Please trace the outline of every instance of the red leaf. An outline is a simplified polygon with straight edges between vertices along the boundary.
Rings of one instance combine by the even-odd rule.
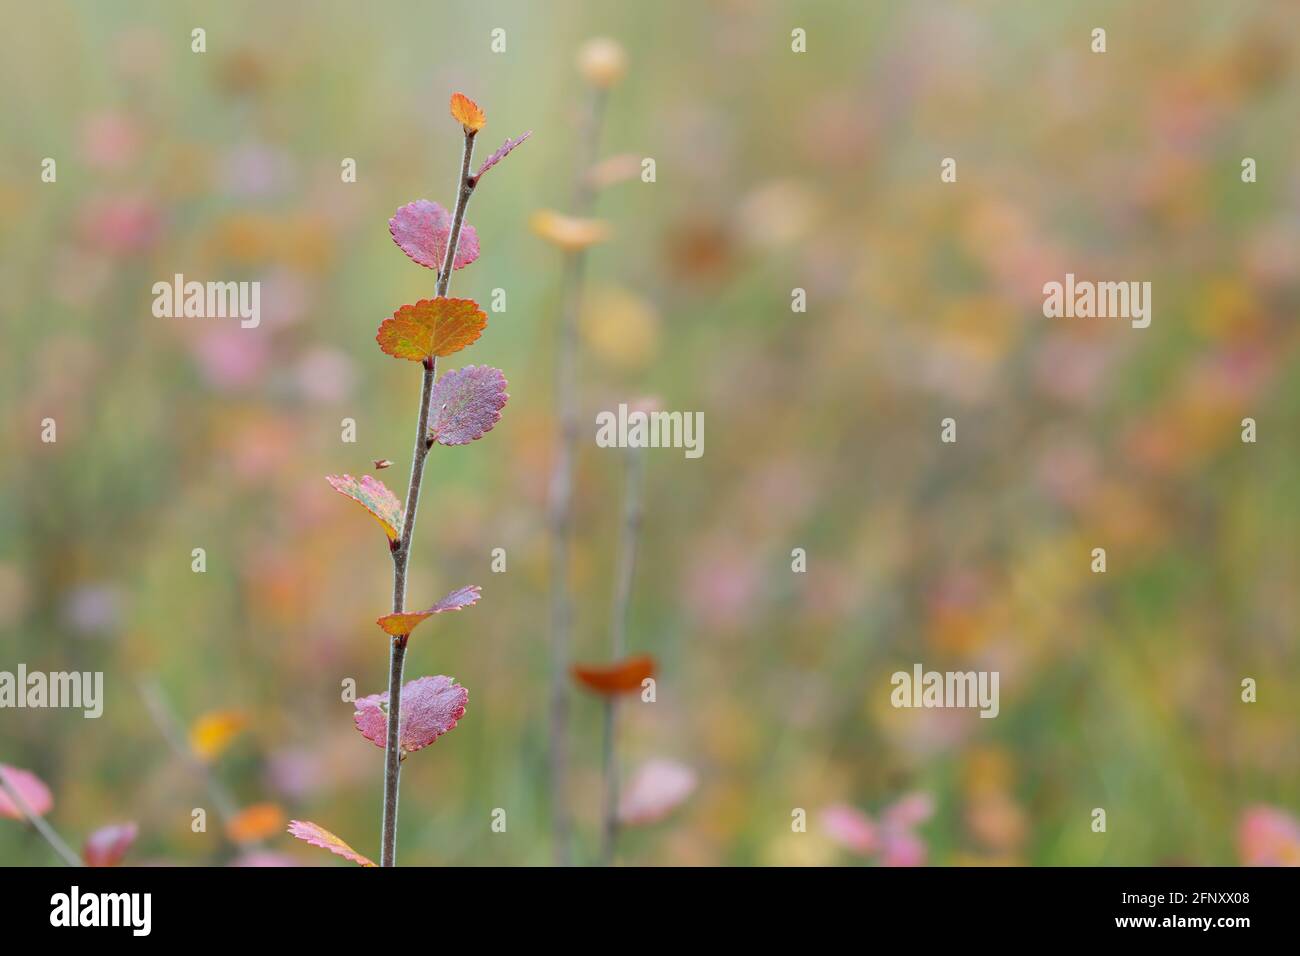
[[[137,838],[138,826],[133,822],[123,824],[109,825],[96,830],[85,842],[82,852],[82,859],[88,867],[110,867],[118,864]]]
[[[418,624],[432,615],[448,611],[459,610],[476,604],[481,594],[481,588],[477,586],[466,586],[450,593],[434,605],[421,611],[391,613],[378,618],[376,622],[385,632],[395,637],[409,635]]]
[[[531,130],[514,139],[508,138],[504,144],[500,147],[485,160],[474,175],[474,181],[480,179],[485,172],[497,164],[519,145],[530,137]]]
[[[656,822],[664,818],[685,801],[696,788],[697,777],[692,768],[676,761],[664,759],[652,759],[638,768],[621,795],[618,812],[620,822],[626,825],[642,825]]]
[[[430,417],[432,421],[429,437],[444,445],[450,446],[466,444],[479,438],[494,427],[501,417],[501,411],[509,397],[505,390],[508,384],[502,372],[494,367],[469,365],[441,376],[435,384],[430,401]]]
[[[468,690],[447,676],[427,676],[407,683],[402,691],[399,725],[399,742],[403,754],[420,750],[454,728],[465,713],[468,697]],[[388,692],[359,699],[356,703],[354,721],[358,730],[381,749],[387,742]]]
[[[381,524],[390,540],[395,541],[399,540],[403,521],[403,506],[393,493],[379,480],[367,475],[358,480],[346,474],[341,476],[327,476],[327,480],[336,491],[360,503]]]
[[[390,232],[397,245],[415,262],[427,268],[441,270],[444,263],[452,225],[452,215],[438,203],[422,199],[400,207],[389,221]],[[479,245],[476,229],[463,221],[452,268],[460,269],[474,262],[479,256]]]
[[[643,681],[653,676],[655,669],[655,661],[650,655],[641,655],[622,660],[609,665],[575,665],[571,671],[574,678],[587,689],[600,694],[607,695],[636,692],[641,689]]]
[[[17,792],[27,810],[38,816],[43,816],[51,810],[53,805],[52,795],[48,787],[31,772],[0,763],[0,771],[9,787]],[[0,787],[0,816],[12,819],[25,820],[26,816],[9,795],[6,787]]]
[[[375,863],[356,851],[335,834],[312,822],[291,820],[287,831],[297,838],[315,846],[326,849],[335,854],[366,867],[375,867]]]

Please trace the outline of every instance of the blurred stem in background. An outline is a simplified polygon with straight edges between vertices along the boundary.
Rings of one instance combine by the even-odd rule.
[[[83,866],[82,861],[58,833],[43,817],[32,809],[17,788],[11,784],[5,773],[4,769],[0,766],[0,788],[33,828],[47,841],[64,863],[70,866]]]
[[[557,347],[555,389],[558,423],[556,455],[550,483],[551,582],[551,665],[549,737],[549,771],[554,863],[567,866],[570,861],[571,818],[569,813],[567,790],[568,760],[568,670],[572,609],[569,578],[570,538],[572,523],[573,469],[577,431],[577,418],[575,374],[577,358],[577,322],[581,308],[586,259],[586,249],[576,249],[566,256],[560,298],[560,322]],[[572,207],[573,215],[587,217],[594,206],[595,192],[589,173],[596,161],[607,98],[605,85],[594,85],[579,139],[579,154]]]
[[[149,713],[160,733],[173,751],[202,782],[221,821],[223,835],[227,832],[231,822],[237,815],[237,807],[233,797],[204,761],[198,758],[188,742],[184,728],[157,682],[152,679],[142,679],[138,684],[139,692]]]
[[[645,464],[643,449],[630,448],[627,452],[623,523],[615,582],[611,624],[611,659],[617,663],[626,653],[626,629],[640,533],[644,511],[642,498]],[[613,864],[618,830],[619,770],[616,747],[618,695],[607,695],[605,699],[603,754],[604,778],[604,810],[601,863],[606,866]]]

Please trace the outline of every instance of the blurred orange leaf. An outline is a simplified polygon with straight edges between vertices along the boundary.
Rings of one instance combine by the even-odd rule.
[[[279,831],[284,821],[284,813],[280,805],[268,802],[251,805],[238,812],[226,825],[226,833],[234,843],[252,843],[268,838]]]
[[[640,691],[644,680],[652,677],[655,671],[655,660],[649,655],[639,655],[622,660],[609,665],[574,665],[571,672],[576,681],[587,689],[600,694],[611,695]]]
[[[440,297],[436,299],[423,299],[412,305],[404,305],[380,325],[376,338],[383,352],[393,357],[423,362],[435,356],[447,356],[463,349],[478,339],[487,323],[487,317],[474,300]]]
[[[542,238],[569,252],[576,252],[609,238],[610,230],[607,224],[600,220],[572,217],[550,210],[543,209],[534,213],[530,222],[533,231]]]
[[[481,594],[481,588],[477,586],[466,586],[450,593],[434,605],[422,611],[393,613],[378,618],[376,623],[387,633],[393,636],[409,635],[415,626],[432,615],[453,610],[459,610],[477,603]]]
[[[327,476],[327,480],[335,490],[361,504],[381,524],[390,541],[396,542],[400,537],[400,532],[403,522],[403,506],[394,494],[379,480],[367,475],[358,480],[349,475],[345,474],[341,476]]]
[[[204,761],[211,761],[218,757],[241,732],[248,726],[249,720],[243,713],[233,710],[218,710],[203,714],[193,724],[190,731],[190,745],[197,756]]]
[[[462,124],[467,131],[477,132],[485,126],[486,119],[483,110],[473,101],[461,93],[457,92],[452,95],[450,101],[450,110],[452,117]]]
[[[289,824],[288,831],[293,836],[314,846],[320,847],[365,867],[375,867],[375,863],[356,851],[336,835],[313,822],[292,820]]]

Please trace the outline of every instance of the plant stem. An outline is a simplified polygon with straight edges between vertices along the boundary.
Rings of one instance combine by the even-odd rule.
[[[4,770],[0,767],[0,786],[34,829],[44,838],[68,866],[83,866],[82,861],[49,823],[29,806],[16,787],[11,784]]]
[[[158,683],[152,679],[143,679],[138,682],[139,692],[154,723],[177,757],[183,761],[201,779],[212,800],[213,806],[223,825],[223,832],[237,813],[235,801],[229,792],[216,777],[208,764],[197,758],[186,738],[183,727],[170,706]],[[257,841],[256,846],[260,846],[261,841]]]
[[[642,492],[645,463],[641,450],[632,448],[628,452],[620,555],[617,566],[611,624],[611,644],[612,660],[621,660],[626,653],[626,635],[628,614],[643,514]],[[608,866],[613,864],[618,830],[619,771],[616,748],[618,698],[611,695],[605,700],[604,755],[604,818],[602,852],[602,864]]]
[[[389,701],[385,756],[384,793],[381,844],[381,867],[395,866],[397,823],[401,760],[400,737],[401,690],[408,635],[393,637],[390,650]],[[436,376],[436,356],[431,356],[424,364],[421,400],[401,537],[392,552],[394,568],[392,611],[397,614],[404,611],[410,551],[426,459],[431,446],[428,440],[429,405]],[[456,203],[443,264],[437,278],[436,295],[441,298],[447,294],[467,205],[475,185],[470,169],[475,133],[466,131]]]
[[[556,355],[556,400],[558,419],[557,450],[550,483],[551,579],[551,668],[549,738],[549,776],[555,863],[562,866],[569,865],[571,822],[567,806],[568,732],[567,674],[572,613],[568,571],[572,519],[573,467],[577,434],[577,414],[575,390],[575,369],[577,357],[577,318],[580,311],[586,253],[580,250],[567,255],[561,291],[561,316]],[[605,89],[594,89],[581,138],[579,164],[575,180],[573,210],[577,216],[589,215],[595,198],[588,173],[596,158],[606,99]]]

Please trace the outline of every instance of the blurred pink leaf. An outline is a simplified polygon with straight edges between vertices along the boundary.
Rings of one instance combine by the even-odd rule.
[[[358,480],[349,475],[345,474],[341,476],[327,476],[327,480],[335,490],[361,504],[383,527],[390,541],[397,541],[400,537],[403,520],[403,506],[394,494],[379,480],[367,475]]]
[[[882,819],[887,825],[899,828],[911,828],[927,821],[933,815],[935,808],[934,798],[930,794],[923,792],[913,792],[903,796],[882,812]]]
[[[28,771],[0,763],[0,771],[9,787],[16,791],[28,810],[39,816],[43,816],[51,810],[53,805],[52,795],[48,787],[36,776]],[[0,816],[12,819],[25,820],[26,816],[10,797],[6,788],[0,786]]]
[[[439,737],[453,729],[466,710],[468,691],[448,676],[425,676],[407,683],[402,691],[399,733],[400,746],[403,754],[417,751],[431,744]],[[359,699],[356,703],[355,723],[358,730],[378,747],[384,748],[387,740],[388,692]]]
[[[507,138],[504,144],[500,147],[485,160],[474,175],[476,182],[488,170],[497,164],[519,145],[530,137],[531,130],[514,139]]]
[[[696,787],[697,778],[693,768],[679,762],[666,759],[652,759],[640,766],[630,779],[620,798],[618,812],[619,821],[626,825],[641,825],[653,823],[665,818],[688,798]]]
[[[1278,808],[1265,805],[1257,805],[1248,808],[1242,815],[1238,828],[1237,837],[1238,852],[1243,866],[1300,866],[1300,824],[1295,817]]]
[[[479,438],[494,427],[501,417],[501,411],[509,397],[505,390],[508,384],[501,370],[492,367],[469,365],[441,376],[435,385],[430,400],[430,410],[432,423],[429,437],[441,444],[449,446],[466,444]]]
[[[297,838],[315,846],[320,847],[365,867],[375,867],[374,862],[360,854],[334,834],[312,822],[291,820],[287,831]]]
[[[881,850],[880,864],[889,867],[916,867],[926,864],[927,848],[923,840],[913,832],[907,829],[895,830],[886,829],[883,835]]]
[[[846,804],[835,804],[825,808],[821,815],[822,826],[833,842],[855,853],[866,855],[874,853],[878,846],[877,828],[869,816],[861,810]]]
[[[133,822],[122,824],[108,825],[97,830],[88,837],[83,847],[82,858],[86,866],[95,867],[110,867],[118,864],[136,840],[139,827]]]
[[[413,261],[427,268],[440,270],[444,262],[452,224],[451,214],[438,203],[421,199],[400,207],[389,221],[390,231],[395,242]],[[476,230],[467,223],[463,223],[452,268],[460,269],[475,261],[479,255],[479,245]]]
[[[476,604],[481,594],[481,588],[476,585],[464,587],[450,593],[434,605],[421,611],[391,613],[378,618],[376,623],[387,633],[393,636],[409,635],[418,624],[432,615],[448,611],[459,610]]]

